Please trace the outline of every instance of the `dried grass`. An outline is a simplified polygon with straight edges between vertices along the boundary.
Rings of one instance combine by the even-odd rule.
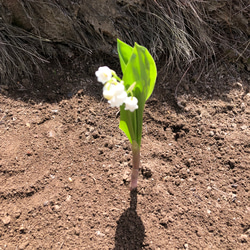
[[[21,75],[24,77],[31,77],[34,71],[39,69],[40,63],[47,62],[37,51],[37,43],[39,43],[39,40],[30,34],[21,29],[11,25],[5,23],[1,25],[0,40],[0,65],[1,83],[6,84],[12,83]]]
[[[249,18],[249,5],[247,0],[235,1],[222,0],[218,2],[214,0],[207,1],[201,0],[195,0],[191,1],[185,0],[146,0],[146,7],[140,8],[132,4],[123,7],[131,18],[118,20],[117,29],[119,26],[121,36],[127,41],[131,43],[135,40],[149,48],[155,59],[161,62],[161,67],[163,72],[169,71],[174,72],[178,71],[183,73],[191,64],[198,70],[203,71],[205,66],[206,70],[214,59],[214,61],[223,55],[227,56],[225,52],[229,52],[233,50],[240,57],[249,56],[249,51],[247,38],[249,34],[248,22]]]
[[[127,1],[117,1],[117,15],[113,16],[114,29],[118,32],[120,38],[132,45],[135,41],[149,48],[163,72],[183,72],[192,65],[196,67],[200,65],[200,71],[208,67],[212,60],[226,56],[233,51],[238,59],[249,57],[249,5],[247,0],[224,0],[220,1],[212,0],[147,0]],[[40,62],[45,62],[47,58],[61,56],[48,50],[46,44],[53,44],[53,48],[60,44],[79,49],[88,54],[98,49],[99,45],[103,44],[102,48],[115,46],[116,37],[108,33],[108,39],[104,39],[103,32],[85,19],[84,15],[78,16],[74,15],[70,0],[59,1],[53,0],[34,1],[12,0],[19,3],[27,20],[29,20],[32,30],[28,31],[10,24],[3,19],[0,23],[0,66],[1,82],[14,80],[21,75],[31,76],[34,68],[39,68]],[[65,19],[63,24],[52,23],[52,19],[47,19],[45,12],[39,12],[43,7],[54,16],[62,15]],[[55,39],[49,39],[44,35],[42,23],[48,25],[55,25]],[[65,31],[70,35],[64,38]],[[65,29],[60,32],[60,28]]]

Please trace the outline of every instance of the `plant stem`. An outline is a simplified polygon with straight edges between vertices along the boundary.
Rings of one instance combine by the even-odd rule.
[[[139,174],[140,156],[140,148],[136,141],[133,141],[132,144],[132,157],[133,157],[132,161],[133,163],[131,177],[131,183],[130,190],[137,188],[137,182]]]

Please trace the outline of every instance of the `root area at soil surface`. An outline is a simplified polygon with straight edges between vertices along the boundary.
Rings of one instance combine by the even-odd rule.
[[[203,82],[183,82],[178,89],[178,97],[183,108],[177,106],[174,98],[175,86],[160,84],[145,106],[141,155],[141,168],[137,192],[129,193],[129,177],[131,169],[131,149],[128,140],[118,127],[119,121],[119,111],[111,108],[102,98],[102,86],[93,78],[77,75],[72,70],[62,73],[53,71],[46,79],[47,83],[31,90],[20,89],[13,94],[5,89],[0,96],[0,249],[171,249],[249,249],[250,243],[250,184],[249,156],[250,152],[250,105],[249,78],[225,74],[220,80],[211,75]],[[61,74],[66,76],[65,84],[60,80]]]

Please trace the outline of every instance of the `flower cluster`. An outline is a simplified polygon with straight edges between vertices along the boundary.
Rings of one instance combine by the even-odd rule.
[[[134,112],[134,110],[138,109],[138,101],[136,97],[134,97],[132,91],[135,85],[135,83],[131,85],[129,89],[125,91],[124,83],[116,74],[115,72],[108,67],[106,66],[102,66],[104,67],[99,67],[98,71],[95,72],[96,77],[97,75],[97,80],[102,83],[103,83],[104,87],[103,88],[103,95],[105,99],[107,99],[111,107],[119,107],[125,103],[125,110],[130,110],[128,111]],[[127,95],[130,94],[130,96]]]

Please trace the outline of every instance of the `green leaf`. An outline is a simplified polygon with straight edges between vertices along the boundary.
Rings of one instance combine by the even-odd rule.
[[[133,49],[132,47],[118,39],[117,40],[117,48],[119,56],[122,72],[124,72],[126,68],[126,66],[131,56]]]
[[[119,127],[126,135],[131,142],[136,141],[140,148],[141,142],[143,119],[143,114],[145,103],[152,93],[154,88],[157,75],[157,71],[156,66],[154,60],[146,48],[135,43],[135,45],[133,48],[118,39],[118,52],[121,66],[123,73],[123,79],[126,90],[136,81],[136,84],[133,91],[133,95],[138,99],[138,109],[133,112],[125,110],[125,105],[122,105],[120,111],[120,123]]]

